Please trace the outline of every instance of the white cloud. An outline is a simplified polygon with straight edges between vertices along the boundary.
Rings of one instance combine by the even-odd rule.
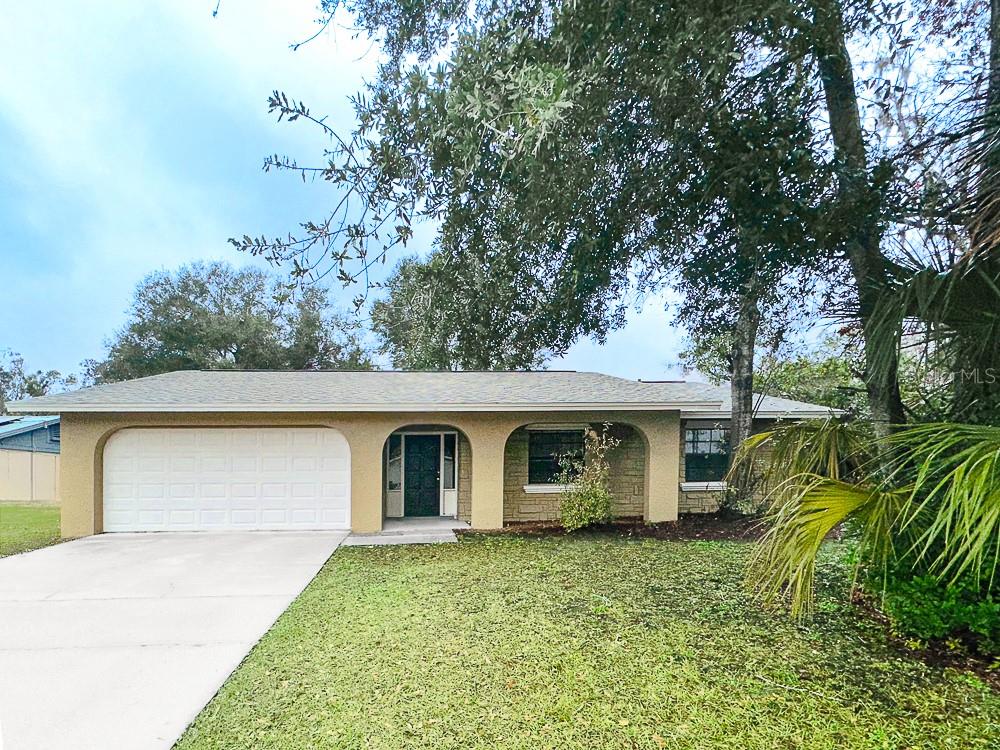
[[[211,17],[214,0],[90,4],[57,0],[49,3],[7,3],[0,31],[0,213],[6,224],[0,239],[4,293],[0,298],[0,346],[22,351],[30,366],[74,371],[81,359],[98,355],[102,340],[121,324],[135,283],[152,270],[201,259],[247,260],[226,245],[229,235],[293,231],[300,220],[320,216],[331,194],[323,183],[303,184],[293,176],[261,173],[261,161],[269,152],[289,153],[305,161],[318,158],[327,142],[316,130],[301,123],[278,125],[266,111],[266,98],[276,87],[303,101],[341,130],[350,130],[354,115],[347,100],[374,71],[376,49],[337,23],[294,53],[288,47],[315,32],[316,0],[277,3],[223,0],[218,17]],[[654,297],[602,346],[582,341],[553,367],[600,370],[629,377],[668,377],[681,339],[664,310],[664,299]],[[423,225],[411,251],[426,251],[433,230]]]

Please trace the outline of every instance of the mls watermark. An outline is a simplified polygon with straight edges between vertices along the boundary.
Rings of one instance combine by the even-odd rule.
[[[970,383],[978,385],[990,385],[1000,383],[1000,368],[981,368],[961,369],[944,372],[931,372],[926,375],[925,380],[936,385],[945,386],[956,384]]]

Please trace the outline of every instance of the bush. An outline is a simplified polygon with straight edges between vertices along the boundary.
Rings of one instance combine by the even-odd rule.
[[[611,520],[613,497],[609,484],[610,468],[607,459],[608,452],[618,446],[620,441],[608,434],[609,425],[605,424],[601,434],[589,428],[585,437],[585,451],[583,456],[565,456],[561,462],[562,470],[558,481],[569,488],[563,492],[560,507],[560,521],[566,530],[573,531]]]
[[[975,651],[991,655],[1000,654],[1000,602],[994,600],[991,592],[971,579],[949,584],[929,575],[917,575],[910,577],[889,577],[883,599],[883,608],[898,632],[925,640],[949,638],[960,638]]]

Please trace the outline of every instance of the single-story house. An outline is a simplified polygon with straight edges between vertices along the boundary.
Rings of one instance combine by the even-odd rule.
[[[558,456],[582,450],[584,429],[609,423],[620,443],[609,457],[616,515],[655,522],[675,520],[679,512],[711,510],[722,480],[728,448],[728,389],[698,383],[632,381],[596,373],[561,371],[497,372],[362,372],[181,371],[8,404],[12,411],[58,413],[62,418],[62,532],[68,538],[102,532],[240,529],[350,529],[356,532],[378,532],[387,517],[444,516],[466,521],[475,529],[497,529],[511,522],[557,518],[561,489],[557,482]],[[759,420],[829,416],[828,408],[775,398],[758,399]]]
[[[59,501],[60,444],[60,420],[58,416],[15,416],[5,415],[0,417],[0,501],[53,504]]]

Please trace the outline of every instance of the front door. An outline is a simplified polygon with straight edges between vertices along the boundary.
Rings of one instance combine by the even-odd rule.
[[[404,442],[404,516],[440,516],[440,486],[441,440],[440,435],[406,435]]]

